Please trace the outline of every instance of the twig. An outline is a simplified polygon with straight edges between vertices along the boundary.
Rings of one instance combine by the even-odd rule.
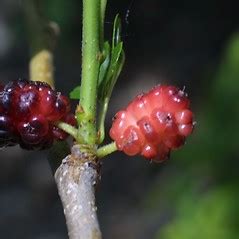
[[[98,165],[96,162],[94,154],[88,152],[81,149],[79,145],[72,146],[71,154],[66,157],[62,162],[60,166],[56,171],[55,176],[55,180],[57,184],[59,194],[62,201],[63,206],[67,224],[68,230],[69,239],[101,239],[101,234],[97,217],[96,211],[97,209],[95,205],[95,186],[98,180]]]
[[[30,62],[29,67],[30,75],[30,79],[33,81],[40,81],[48,83],[53,89],[54,87],[54,73],[53,60],[53,56],[51,52],[47,50],[42,50],[33,57]]]
[[[60,123],[60,127],[66,130],[78,139],[82,137],[87,145],[74,145],[71,150],[71,154],[67,156],[59,156],[59,151],[61,144],[54,153],[54,146],[49,160],[55,172],[55,179],[63,206],[70,239],[101,239],[101,234],[96,213],[95,198],[95,187],[99,174],[99,166],[96,154],[96,147],[95,145],[97,136],[96,127],[96,115],[97,85],[99,70],[100,36],[100,18],[103,22],[106,0],[102,0],[102,6],[98,0],[83,0],[83,28],[82,51],[82,68],[81,101],[82,111],[76,112],[80,115],[77,118],[80,126],[78,132],[64,123]],[[32,58],[30,65],[30,70],[31,80],[37,80],[46,82],[54,87],[53,69],[53,57],[52,52],[58,30],[55,24],[50,24],[43,16],[42,0],[23,0],[24,4],[25,14],[28,25],[29,36],[31,44]],[[59,166],[58,161],[65,157]]]

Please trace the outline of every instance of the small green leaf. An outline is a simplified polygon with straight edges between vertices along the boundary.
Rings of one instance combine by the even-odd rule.
[[[123,43],[121,42],[117,44],[113,50],[112,48],[111,59],[111,68],[113,67],[115,68],[119,60],[123,50]]]
[[[116,46],[121,42],[121,21],[119,15],[120,14],[117,14],[114,20],[113,32],[112,41],[112,49]]]
[[[79,100],[80,98],[80,86],[78,86],[74,88],[70,93],[70,98],[73,99]]]
[[[111,59],[110,64],[108,68],[107,74],[104,80],[100,86],[100,90],[99,94],[101,102],[102,101],[104,101],[104,98],[110,98],[113,88],[116,82],[123,65],[124,62],[123,43],[121,42],[117,44],[117,45],[113,50],[112,48]]]
[[[104,130],[104,123],[109,101],[114,87],[121,71],[125,60],[125,56],[123,48],[123,43],[120,36],[121,32],[121,24],[120,20],[119,15],[116,15],[114,23],[111,47],[108,42],[105,42],[103,51],[105,58],[103,62],[100,67],[99,79],[98,84],[98,98],[100,103],[99,120],[98,128],[100,132],[100,136],[99,143],[103,142],[105,133]]]
[[[103,50],[104,60],[100,66],[100,70],[99,74],[98,85],[100,85],[105,78],[107,73],[110,62],[110,57],[111,51],[110,53],[111,48],[110,50],[110,45],[108,41],[104,43]]]

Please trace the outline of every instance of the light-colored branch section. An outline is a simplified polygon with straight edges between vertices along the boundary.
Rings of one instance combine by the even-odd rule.
[[[75,145],[72,149],[71,155],[69,155],[63,160],[61,165],[56,171],[55,176],[55,180],[57,184],[59,194],[61,198],[67,223],[69,239],[101,239],[101,234],[96,213],[97,209],[95,205],[95,186],[97,182],[98,178],[98,167],[95,156],[87,151],[81,150],[79,145]]]
[[[30,64],[30,79],[33,81],[40,81],[48,83],[50,86],[54,88],[54,74],[53,61],[53,57],[52,53],[48,50],[43,50],[39,52],[31,59]]]

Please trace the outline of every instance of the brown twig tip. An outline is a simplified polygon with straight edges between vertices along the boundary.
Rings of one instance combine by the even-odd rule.
[[[97,168],[97,164],[95,155],[87,151],[85,147],[82,148],[78,145],[74,145],[72,148],[71,155],[69,155],[63,160],[61,165],[56,171],[55,175],[55,179],[57,184],[59,194],[62,201],[65,216],[68,230],[68,234],[70,239],[101,239],[101,234],[97,217],[96,213],[97,209],[95,205],[95,186],[99,176]]]

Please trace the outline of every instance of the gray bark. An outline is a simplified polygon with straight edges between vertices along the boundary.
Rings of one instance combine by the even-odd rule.
[[[98,221],[96,212],[97,208],[95,204],[95,186],[97,182],[98,178],[98,165],[95,156],[85,151],[83,153],[78,144],[72,147],[71,154],[64,158],[61,165],[58,168],[55,173],[55,179],[58,189],[59,194],[62,201],[67,226],[68,230],[68,234],[70,239],[101,239],[101,234]]]

